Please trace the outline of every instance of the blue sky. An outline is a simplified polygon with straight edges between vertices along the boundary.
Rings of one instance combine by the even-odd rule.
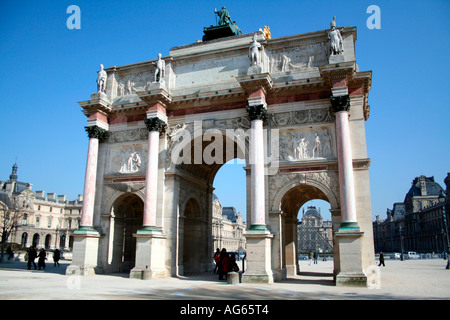
[[[370,176],[373,216],[380,214],[384,219],[386,210],[395,202],[402,201],[414,177],[421,175],[432,176],[443,186],[443,180],[449,170],[450,149],[449,134],[450,105],[448,98],[448,85],[450,41],[450,1],[383,1],[379,0],[339,1],[142,1],[15,1],[5,0],[0,2],[0,50],[1,54],[0,93],[1,135],[0,180],[8,180],[12,166],[17,158],[19,180],[32,183],[35,190],[65,194],[72,199],[83,192],[83,188],[88,139],[84,129],[87,120],[77,102],[87,100],[96,89],[96,73],[101,63],[108,67],[155,59],[158,53],[168,55],[171,47],[193,43],[203,35],[203,27],[215,24],[214,8],[225,6],[244,33],[254,32],[266,25],[270,26],[273,38],[288,35],[327,29],[333,16],[337,16],[337,26],[357,26],[356,57],[361,71],[372,70],[373,74],[369,103],[371,107],[370,117],[366,124],[368,154],[371,159]],[[234,206],[245,213],[245,178],[241,166],[224,166],[214,182],[223,206]],[[366,27],[367,6],[377,4],[381,10],[381,30],[371,30]],[[73,3],[81,8],[81,30],[69,30],[65,24],[70,15],[65,11]]]

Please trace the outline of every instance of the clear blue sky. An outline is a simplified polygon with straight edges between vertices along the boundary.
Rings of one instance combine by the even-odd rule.
[[[333,16],[337,16],[337,26],[357,26],[356,58],[361,71],[373,70],[372,89],[369,96],[370,117],[366,124],[368,153],[371,160],[370,175],[373,215],[380,214],[384,219],[386,210],[395,202],[402,201],[414,177],[421,175],[432,176],[443,186],[443,180],[450,169],[449,121],[450,117],[449,89],[450,25],[450,0],[412,1],[345,1],[261,1],[80,1],[7,1],[0,2],[0,81],[1,135],[0,180],[7,180],[16,158],[19,166],[19,180],[33,184],[33,189],[66,194],[72,199],[83,192],[83,188],[88,139],[84,129],[87,120],[77,102],[87,100],[96,89],[96,74],[100,62],[107,67],[155,59],[158,53],[168,55],[171,47],[192,43],[203,36],[203,27],[215,24],[214,8],[225,6],[244,33],[254,32],[265,25],[270,26],[273,38],[288,35],[327,29]],[[243,171],[241,167],[229,166],[219,172],[215,185],[223,206],[236,206],[238,210],[245,212],[245,187]],[[381,8],[381,30],[370,30],[366,27],[367,7],[373,3]],[[70,30],[66,27],[67,9],[73,3],[81,8],[81,30]],[[226,169],[237,172],[237,176],[224,173]],[[225,181],[231,177],[235,182]]]

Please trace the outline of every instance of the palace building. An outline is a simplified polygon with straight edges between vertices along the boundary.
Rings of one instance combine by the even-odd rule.
[[[440,184],[435,181],[434,177],[427,177],[423,175],[414,178],[410,188],[406,194],[403,202],[394,203],[393,209],[387,209],[386,215],[386,219],[382,220],[378,215],[373,223],[375,248],[376,252],[405,252],[412,251],[420,253],[438,253],[447,252],[447,237],[449,229],[447,217],[450,203],[448,195],[449,195],[450,174],[443,180],[446,186],[445,190]]]
[[[8,223],[11,227],[11,233],[7,242],[16,248],[23,249],[33,246],[37,248],[54,249],[58,249],[66,251],[71,251],[73,243],[73,232],[79,228],[83,199],[80,194],[76,200],[68,200],[66,195],[57,195],[54,193],[47,193],[47,196],[44,191],[32,191],[32,184],[18,181],[18,166],[14,163],[9,180],[4,181],[0,181],[0,205],[4,214],[11,210],[16,210],[20,213],[6,222],[2,214],[2,223]]]

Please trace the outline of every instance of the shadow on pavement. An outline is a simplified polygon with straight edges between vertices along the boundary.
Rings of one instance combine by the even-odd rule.
[[[69,265],[69,261],[60,261],[60,266],[54,266],[53,261],[49,262],[46,262],[46,268],[39,270],[38,268],[35,270],[33,265],[31,265],[31,269],[29,271],[27,266],[27,262],[23,261],[5,261],[0,264],[0,269],[5,269],[17,271],[34,272],[41,272],[57,274],[65,275],[67,266]],[[36,265],[37,267],[37,260]]]

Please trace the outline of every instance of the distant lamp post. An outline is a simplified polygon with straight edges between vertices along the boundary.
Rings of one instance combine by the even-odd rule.
[[[400,259],[402,261],[404,261],[403,252],[403,239],[402,230],[402,226],[400,224],[399,228],[400,236],[401,252]]]
[[[327,237],[326,228],[324,224],[322,224],[323,234],[324,243],[323,256],[323,261],[327,261],[326,257],[327,241]]]
[[[446,196],[442,190],[438,198],[440,203],[442,203],[442,211],[443,221],[445,232],[446,237],[447,241],[447,262],[446,269],[449,269],[450,265],[449,254],[450,246],[448,232],[448,228],[446,216],[445,207],[446,200]]]

